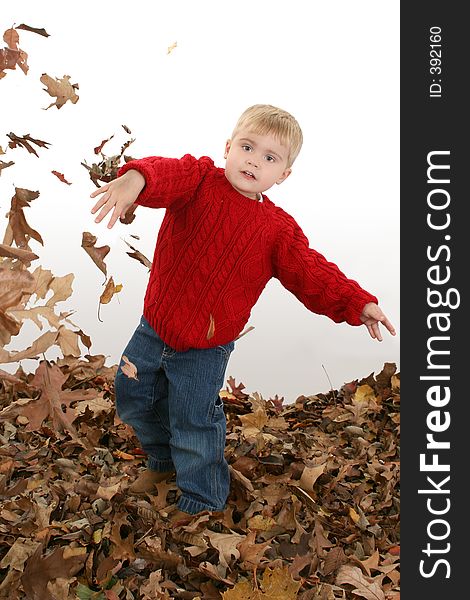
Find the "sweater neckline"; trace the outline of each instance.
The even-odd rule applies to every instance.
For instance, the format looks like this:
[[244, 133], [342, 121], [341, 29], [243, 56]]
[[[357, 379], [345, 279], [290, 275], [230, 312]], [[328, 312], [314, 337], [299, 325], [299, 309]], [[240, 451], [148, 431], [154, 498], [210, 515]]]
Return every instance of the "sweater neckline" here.
[[245, 203], [249, 203], [262, 206], [271, 201], [269, 199], [264, 193], [260, 193], [261, 197], [255, 200], [246, 196], [235, 189], [226, 177], [224, 169], [217, 167], [217, 174], [223, 186], [225, 192], [230, 199]]

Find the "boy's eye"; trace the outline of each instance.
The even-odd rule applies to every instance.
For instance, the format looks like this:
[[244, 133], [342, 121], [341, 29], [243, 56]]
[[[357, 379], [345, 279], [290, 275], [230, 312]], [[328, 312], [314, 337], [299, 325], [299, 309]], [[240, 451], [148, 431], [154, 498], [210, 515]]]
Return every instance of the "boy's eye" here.
[[251, 150], [251, 146], [247, 144], [243, 144], [242, 147], [242, 149], [246, 151], [250, 151]]
[[266, 160], [269, 162], [274, 162], [275, 160], [275, 158], [274, 157], [270, 155], [266, 155]]

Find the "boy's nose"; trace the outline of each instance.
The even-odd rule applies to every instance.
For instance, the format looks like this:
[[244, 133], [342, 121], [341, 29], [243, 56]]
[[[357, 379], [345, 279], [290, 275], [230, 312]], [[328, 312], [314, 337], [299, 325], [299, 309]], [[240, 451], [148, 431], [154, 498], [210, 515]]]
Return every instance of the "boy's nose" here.
[[257, 168], [258, 168], [258, 162], [254, 157], [250, 157], [247, 161], [247, 164], [251, 165], [249, 166], [253, 166]]

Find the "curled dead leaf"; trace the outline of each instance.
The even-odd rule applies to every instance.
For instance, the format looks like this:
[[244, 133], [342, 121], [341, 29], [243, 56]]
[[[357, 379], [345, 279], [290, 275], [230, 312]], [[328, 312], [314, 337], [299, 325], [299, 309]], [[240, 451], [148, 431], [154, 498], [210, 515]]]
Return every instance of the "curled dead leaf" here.
[[75, 93], [78, 88], [78, 84], [70, 84], [70, 75], [64, 75], [61, 79], [53, 78], [45, 73], [40, 77], [40, 81], [46, 86], [44, 89], [49, 95], [56, 98], [55, 102], [51, 103], [45, 110], [49, 109], [50, 107], [55, 106], [59, 109], [68, 101], [75, 105], [78, 101], [80, 97]]
[[121, 369], [124, 374], [128, 377], [134, 379], [138, 381], [137, 374], [137, 369], [135, 365], [131, 362], [128, 360], [127, 356], [123, 355], [122, 358], [125, 364], [121, 365]]

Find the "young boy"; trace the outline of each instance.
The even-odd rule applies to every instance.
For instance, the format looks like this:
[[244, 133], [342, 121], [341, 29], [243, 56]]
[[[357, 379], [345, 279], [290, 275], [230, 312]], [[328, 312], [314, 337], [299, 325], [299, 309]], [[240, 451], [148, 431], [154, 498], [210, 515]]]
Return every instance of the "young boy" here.
[[270, 105], [254, 105], [243, 113], [225, 147], [225, 169], [215, 167], [213, 161], [205, 156], [197, 159], [187, 154], [180, 159], [153, 157], [130, 161], [119, 170], [117, 178], [91, 194], [92, 198], [101, 196], [90, 212], [100, 211], [94, 222], [99, 222], [112, 210], [108, 228], [113, 227], [119, 217], [124, 223], [137, 205], [166, 209], [157, 240], [140, 322], [123, 353], [136, 366], [138, 380], [126, 377], [119, 368], [115, 381], [116, 405], [120, 418], [132, 426], [148, 458], [147, 468], [129, 488], [134, 494], [155, 491], [155, 484], [168, 478], [176, 471], [176, 481], [181, 493], [178, 502], [178, 516], [223, 509], [229, 492], [229, 469], [224, 456], [226, 424], [223, 403], [218, 394], [224, 385], [225, 370], [236, 339], [249, 319], [250, 312], [270, 278], [275, 277], [311, 311], [328, 316], [334, 321], [366, 326], [371, 337], [382, 341], [379, 322], [394, 336], [394, 328], [378, 306], [375, 298], [309, 246], [308, 240], [292, 217], [271, 202], [264, 192], [287, 178], [302, 145], [302, 132], [295, 118], [285, 111]]

